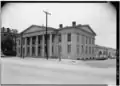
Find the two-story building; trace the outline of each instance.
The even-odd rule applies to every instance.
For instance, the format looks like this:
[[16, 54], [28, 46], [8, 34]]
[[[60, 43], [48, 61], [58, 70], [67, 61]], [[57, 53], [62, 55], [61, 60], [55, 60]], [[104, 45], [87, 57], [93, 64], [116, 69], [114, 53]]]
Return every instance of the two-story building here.
[[[89, 25], [82, 25], [80, 24], [76, 25], [76, 22], [72, 22], [72, 24], [73, 25], [64, 27], [62, 26], [64, 25], [60, 24], [58, 29], [53, 28], [51, 27], [47, 27], [48, 28], [47, 33], [48, 33], [47, 38], [48, 56], [50, 57], [55, 56], [59, 56], [63, 59], [68, 59], [66, 58], [72, 59], [76, 59], [81, 58], [79, 59], [86, 58], [93, 58], [95, 55], [94, 48], [95, 50], [95, 38], [96, 34], [91, 28]], [[27, 29], [20, 33], [19, 37], [17, 39], [17, 56], [25, 55], [23, 56], [27, 57], [40, 57], [38, 58], [44, 57], [46, 56], [45, 51], [45, 46], [46, 48], [45, 41], [46, 28], [45, 26], [31, 25], [33, 26], [28, 27]]]

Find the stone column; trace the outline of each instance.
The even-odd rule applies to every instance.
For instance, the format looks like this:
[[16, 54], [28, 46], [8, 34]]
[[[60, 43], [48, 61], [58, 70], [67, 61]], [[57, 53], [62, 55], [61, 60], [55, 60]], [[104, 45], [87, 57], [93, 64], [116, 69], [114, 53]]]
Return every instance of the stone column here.
[[50, 34], [50, 38], [49, 45], [49, 56], [52, 56], [52, 34]]
[[30, 37], [30, 56], [32, 56], [32, 37]]
[[44, 48], [45, 44], [45, 40], [44, 35], [43, 33], [42, 40], [42, 56], [44, 56], [45, 52], [45, 48], [44, 50], [45, 46]]
[[27, 56], [27, 37], [25, 37], [25, 56]]
[[36, 56], [38, 56], [38, 36], [36, 36]]

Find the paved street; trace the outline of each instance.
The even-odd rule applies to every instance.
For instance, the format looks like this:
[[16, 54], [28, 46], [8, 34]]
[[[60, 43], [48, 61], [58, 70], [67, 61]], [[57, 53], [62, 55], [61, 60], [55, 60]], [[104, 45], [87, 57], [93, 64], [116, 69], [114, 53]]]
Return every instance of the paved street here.
[[62, 62], [60, 62], [57, 60], [49, 60], [47, 61], [46, 59], [30, 58], [20, 59], [22, 58], [18, 58], [12, 57], [14, 58], [2, 58], [1, 63], [2, 61], [2, 79], [1, 77], [2, 84], [115, 84], [116, 80], [115, 81], [116, 73], [116, 69], [114, 68], [97, 68], [91, 67], [87, 65], [83, 62], [76, 63], [76, 64], [66, 60], [62, 60]]

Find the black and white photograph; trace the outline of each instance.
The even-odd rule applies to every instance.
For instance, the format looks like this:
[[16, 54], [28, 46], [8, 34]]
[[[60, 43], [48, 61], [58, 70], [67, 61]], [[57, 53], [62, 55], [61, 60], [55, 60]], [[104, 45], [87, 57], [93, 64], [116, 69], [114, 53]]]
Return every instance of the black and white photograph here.
[[92, 2], [87, 3], [83, 2], [73, 3], [62, 2], [62, 3], [58, 2], [54, 3], [50, 2], [46, 3], [47, 2], [9, 2], [1, 1], [1, 48], [0, 52], [1, 56], [1, 84], [105, 84], [109, 86], [116, 86], [116, 60], [117, 56], [116, 41], [117, 41], [116, 36], [117, 20], [116, 16], [117, 12], [116, 7], [110, 2], [96, 2], [92, 3]]

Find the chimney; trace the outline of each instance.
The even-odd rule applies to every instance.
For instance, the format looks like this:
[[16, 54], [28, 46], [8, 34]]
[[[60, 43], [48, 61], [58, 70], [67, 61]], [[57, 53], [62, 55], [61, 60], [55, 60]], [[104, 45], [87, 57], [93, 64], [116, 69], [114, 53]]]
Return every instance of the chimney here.
[[7, 32], [10, 32], [10, 28], [7, 28]]
[[63, 28], [63, 24], [59, 24], [59, 28]]
[[74, 20], [72, 23], [73, 28], [74, 27], [76, 26], [76, 22]]

